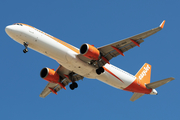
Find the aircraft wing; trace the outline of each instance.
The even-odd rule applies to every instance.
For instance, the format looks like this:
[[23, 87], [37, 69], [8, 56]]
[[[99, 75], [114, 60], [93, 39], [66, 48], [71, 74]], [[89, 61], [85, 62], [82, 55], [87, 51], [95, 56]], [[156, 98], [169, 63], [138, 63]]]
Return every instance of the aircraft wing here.
[[[56, 91], [59, 91], [61, 88], [58, 84], [51, 83], [49, 82], [39, 96], [43, 98], [44, 98], [51, 93], [51, 90], [47, 87], [54, 88], [52, 89], [56, 88]], [[59, 87], [59, 90], [58, 89]]]
[[[118, 56], [121, 53], [117, 51], [117, 49], [122, 52], [122, 56], [123, 54], [123, 53], [127, 51], [136, 46], [137, 46], [143, 42], [144, 42], [143, 38], [144, 39], [154, 34], [162, 29], [163, 29], [165, 22], [164, 20], [159, 27], [152, 29], [142, 33], [136, 35], [122, 40], [118, 41], [114, 43], [109, 44], [102, 47], [99, 47], [98, 49], [107, 60], [111, 60], [114, 57]], [[116, 51], [113, 47], [117, 48]]]
[[165, 22], [165, 20], [164, 20], [159, 27], [152, 29], [142, 33], [136, 35], [119, 41], [103, 46], [98, 48], [99, 52], [100, 50], [101, 56], [103, 56], [106, 60], [106, 61], [102, 58], [100, 59], [98, 63], [96, 62], [98, 61], [92, 61], [91, 59], [87, 58], [81, 54], [78, 55], [78, 58], [87, 63], [92, 63], [94, 64], [91, 64], [97, 68], [99, 68], [99, 66], [103, 66], [104, 65], [113, 58], [121, 54], [122, 55], [124, 56], [124, 52], [125, 52], [131, 49], [136, 46], [140, 46], [141, 43], [145, 41], [142, 39], [144, 39], [154, 34], [162, 29], [163, 29]]
[[[78, 81], [84, 78], [84, 77], [72, 72], [68, 70], [62, 66], [60, 65], [58, 69], [56, 71], [60, 76], [62, 78], [61, 83], [65, 85], [66, 87], [70, 82], [71, 84], [71, 80], [76, 81]], [[44, 98], [51, 93], [51, 89], [50, 91], [49, 87], [52, 88], [57, 91], [61, 90], [62, 88], [59, 84], [53, 83], [51, 83], [49, 82], [39, 96], [43, 98]], [[64, 74], [68, 74], [70, 78], [70, 79], [65, 77], [65, 76], [62, 75]]]

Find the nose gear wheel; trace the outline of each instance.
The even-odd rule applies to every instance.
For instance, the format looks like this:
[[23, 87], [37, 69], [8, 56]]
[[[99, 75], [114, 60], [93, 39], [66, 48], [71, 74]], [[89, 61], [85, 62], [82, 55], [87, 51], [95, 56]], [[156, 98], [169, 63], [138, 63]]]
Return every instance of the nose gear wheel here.
[[24, 44], [25, 48], [23, 51], [24, 53], [28, 52], [28, 43], [26, 42], [22, 43]]

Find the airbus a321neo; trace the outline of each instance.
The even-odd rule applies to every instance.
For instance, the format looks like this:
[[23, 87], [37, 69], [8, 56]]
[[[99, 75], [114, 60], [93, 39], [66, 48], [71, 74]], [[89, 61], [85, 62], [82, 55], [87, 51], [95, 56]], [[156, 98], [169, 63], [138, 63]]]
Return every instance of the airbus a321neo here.
[[55, 60], [60, 64], [56, 70], [46, 67], [41, 70], [40, 77], [49, 82], [40, 95], [40, 97], [44, 98], [52, 92], [56, 95], [59, 90], [64, 89], [66, 90], [66, 86], [70, 83], [70, 89], [73, 90], [79, 86], [76, 82], [84, 78], [84, 77], [92, 79], [97, 79], [109, 85], [122, 90], [129, 91], [134, 93], [130, 100], [134, 101], [139, 98], [145, 94], [157, 95], [157, 91], [154, 89], [175, 79], [173, 77], [167, 78], [156, 82], [150, 83], [151, 69], [151, 65], [146, 63], [142, 67], [135, 76], [109, 63], [109, 61], [113, 58], [119, 55], [124, 56], [124, 52], [125, 52], [132, 48], [136, 46], [140, 47], [140, 45], [148, 36], [152, 35], [161, 30], [164, 26], [165, 21], [163, 21], [159, 27], [150, 30], [142, 33], [119, 41], [97, 48], [92, 45], [86, 43], [82, 45], [79, 49], [67, 43], [44, 32], [36, 28], [26, 24], [20, 23], [15, 23], [17, 24], [10, 25], [5, 28], [6, 33], [13, 39], [19, 43], [25, 46], [24, 53], [28, 52], [28, 47]]

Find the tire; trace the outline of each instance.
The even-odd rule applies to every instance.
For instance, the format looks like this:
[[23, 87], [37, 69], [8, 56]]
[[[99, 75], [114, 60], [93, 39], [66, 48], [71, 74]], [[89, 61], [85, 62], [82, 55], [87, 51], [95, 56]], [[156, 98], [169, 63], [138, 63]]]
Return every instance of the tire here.
[[75, 81], [73, 84], [74, 89], [75, 88], [79, 87], [78, 86], [78, 85]]
[[99, 67], [101, 68], [96, 69], [96, 73], [99, 75], [104, 72], [104, 68], [103, 67]]
[[101, 73], [102, 72], [98, 69], [96, 69], [96, 72], [99, 76]]
[[28, 49], [24, 49], [23, 51], [24, 53], [28, 52]]
[[23, 52], [26, 53], [26, 50], [24, 48]]
[[71, 85], [69, 86], [71, 90], [74, 90], [74, 88], [73, 84], [69, 84]]
[[104, 72], [104, 68], [102, 67], [99, 68], [101, 72], [102, 74]]

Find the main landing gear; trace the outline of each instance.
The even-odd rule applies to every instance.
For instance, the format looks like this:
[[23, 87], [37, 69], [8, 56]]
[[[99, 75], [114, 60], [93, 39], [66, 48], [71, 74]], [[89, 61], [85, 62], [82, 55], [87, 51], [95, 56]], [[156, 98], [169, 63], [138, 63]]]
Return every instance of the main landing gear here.
[[99, 75], [104, 72], [104, 68], [102, 67], [98, 67], [100, 68], [96, 69], [96, 73]]
[[28, 52], [28, 48], [27, 50], [28, 46], [28, 43], [26, 42], [22, 43], [24, 44], [25, 48], [23, 51], [24, 53]]
[[71, 90], [73, 90], [78, 87], [78, 84], [76, 82], [72, 82], [74, 83], [70, 84], [70, 86], [69, 86]]

